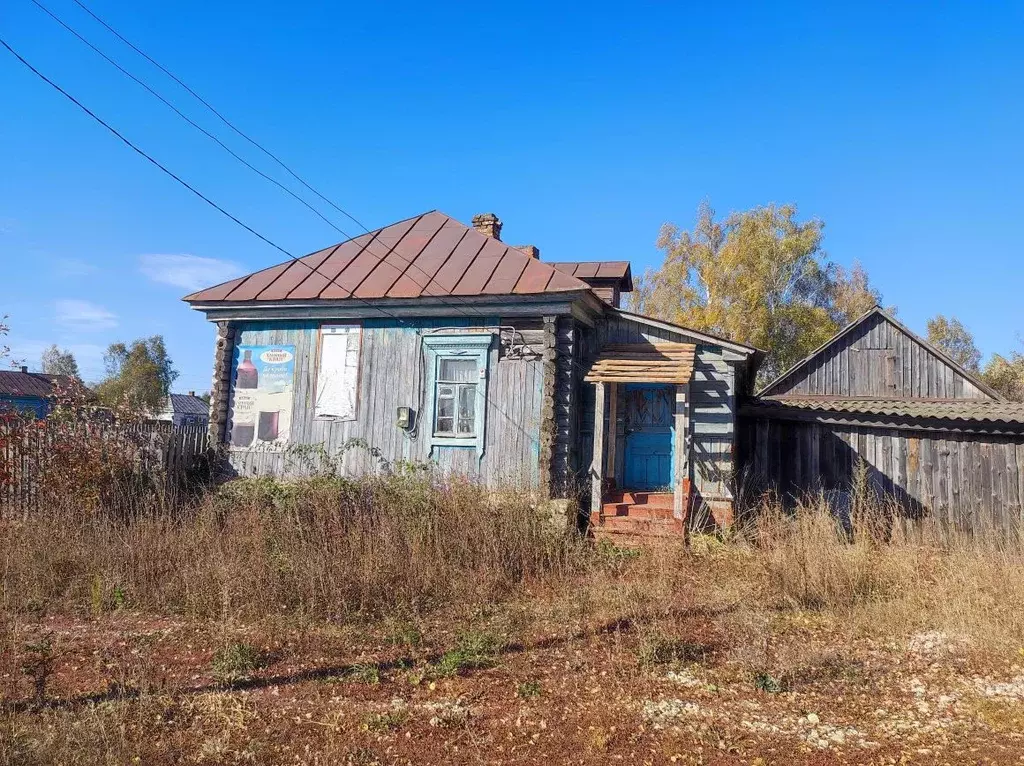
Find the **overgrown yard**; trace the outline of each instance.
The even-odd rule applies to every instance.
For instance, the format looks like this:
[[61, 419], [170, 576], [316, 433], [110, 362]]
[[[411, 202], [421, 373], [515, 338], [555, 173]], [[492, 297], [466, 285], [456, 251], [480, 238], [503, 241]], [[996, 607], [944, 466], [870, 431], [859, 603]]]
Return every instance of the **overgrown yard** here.
[[431, 764], [436, 763], [1014, 763], [1024, 761], [1024, 564], [1022, 548], [992, 540], [878, 541], [860, 529], [851, 544], [822, 509], [811, 506], [788, 518], [769, 507], [727, 543], [708, 537], [637, 553], [587, 544], [559, 531], [524, 499], [418, 473], [351, 483], [327, 478], [290, 486], [239, 481], [183, 510], [133, 502], [130, 517], [113, 508], [80, 512], [73, 504], [30, 519], [5, 521], [0, 542], [3, 584], [0, 759], [16, 764], [99, 763]]

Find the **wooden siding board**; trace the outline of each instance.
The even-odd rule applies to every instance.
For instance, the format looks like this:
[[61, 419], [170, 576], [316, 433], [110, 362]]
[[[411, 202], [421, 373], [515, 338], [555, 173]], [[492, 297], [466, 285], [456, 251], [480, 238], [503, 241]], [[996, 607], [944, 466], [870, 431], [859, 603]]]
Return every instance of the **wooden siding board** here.
[[[757, 487], [778, 489], [789, 503], [801, 496], [816, 492], [820, 486], [832, 492], [850, 490], [858, 456], [870, 466], [871, 484], [892, 494], [906, 509], [899, 522], [909, 534], [918, 535], [930, 528], [943, 537], [954, 532], [988, 534], [994, 530], [1001, 535], [1019, 535], [1024, 499], [1024, 437], [899, 431], [881, 428], [837, 426], [815, 423], [758, 418], [744, 418], [742, 430], [752, 445], [741, 468], [746, 474], [757, 474]], [[910, 520], [921, 511], [921, 521]]]
[[[423, 359], [419, 329], [479, 324], [479, 320], [452, 317], [422, 320], [414, 328], [389, 320], [367, 320], [363, 327], [360, 383], [357, 419], [352, 421], [316, 420], [313, 415], [318, 327], [314, 322], [278, 324], [240, 323], [238, 345], [286, 343], [296, 345], [296, 377], [293, 390], [292, 444], [322, 444], [328, 453], [339, 456], [343, 473], [353, 475], [377, 469], [377, 461], [363, 447], [351, 447], [352, 439], [362, 439], [386, 460], [429, 460], [425, 435], [431, 424], [426, 420], [419, 424], [419, 437], [409, 440], [394, 424], [395, 409], [402, 405], [418, 407], [423, 376]], [[530, 360], [499, 360], [495, 351], [490, 366], [489, 399], [505, 412], [488, 412], [485, 435], [485, 449], [479, 472], [480, 476], [500, 476], [509, 465], [535, 485], [538, 475], [536, 468], [537, 455], [530, 445], [537, 440], [541, 396], [537, 388], [530, 385], [537, 362]], [[295, 475], [303, 471], [302, 462], [286, 450], [230, 450], [229, 461], [241, 475]], [[477, 467], [466, 456], [446, 452], [436, 455], [439, 465], [476, 475]], [[429, 404], [417, 417], [429, 417]], [[486, 325], [497, 324], [497, 318], [487, 318]]]
[[875, 315], [820, 351], [766, 392], [772, 395], [854, 396], [884, 398], [988, 398], [969, 379], [915, 338], [881, 316]]

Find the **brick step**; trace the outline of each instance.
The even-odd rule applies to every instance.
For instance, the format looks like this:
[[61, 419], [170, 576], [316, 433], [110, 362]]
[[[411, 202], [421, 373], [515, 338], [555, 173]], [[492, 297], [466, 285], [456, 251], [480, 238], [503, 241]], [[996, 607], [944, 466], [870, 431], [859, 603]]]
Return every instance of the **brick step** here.
[[[614, 504], [606, 504], [601, 508], [605, 518], [620, 518], [625, 517], [648, 520], [671, 520], [673, 516], [673, 508], [667, 507], [640, 505]], [[591, 514], [596, 518], [597, 514]]]
[[683, 533], [677, 529], [663, 529], [655, 531], [633, 531], [621, 529], [612, 529], [600, 527], [591, 528], [590, 537], [596, 542], [605, 540], [619, 547], [640, 547], [653, 544], [681, 541], [685, 539]]
[[621, 531], [632, 534], [649, 534], [653, 535], [668, 534], [680, 534], [680, 525], [673, 519], [639, 519], [628, 516], [610, 517], [606, 516], [600, 526], [595, 528], [610, 532]]
[[674, 495], [670, 492], [621, 491], [610, 494], [606, 500], [606, 504], [621, 505], [642, 505], [672, 508], [674, 503]]

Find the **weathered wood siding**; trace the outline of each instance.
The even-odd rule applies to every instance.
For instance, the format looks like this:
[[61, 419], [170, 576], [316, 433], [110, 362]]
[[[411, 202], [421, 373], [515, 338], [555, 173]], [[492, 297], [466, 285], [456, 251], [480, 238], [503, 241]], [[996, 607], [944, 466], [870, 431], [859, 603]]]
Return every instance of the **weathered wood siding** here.
[[[319, 321], [237, 322], [235, 345], [294, 344], [296, 358], [290, 444], [282, 448], [229, 449], [229, 462], [240, 475], [301, 475], [317, 465], [320, 448], [336, 459], [343, 474], [354, 475], [376, 469], [382, 460], [424, 462], [432, 459], [443, 468], [473, 476], [489, 484], [511, 483], [540, 486], [540, 427], [543, 392], [543, 353], [537, 344], [543, 333], [526, 322], [516, 345], [525, 341], [527, 354], [515, 359], [495, 342], [489, 358], [484, 453], [478, 462], [475, 449], [462, 447], [429, 448], [432, 406], [430, 392], [424, 392], [426, 373], [421, 337], [424, 331], [443, 327], [496, 326], [503, 322], [496, 316], [472, 320], [459, 317], [410, 320], [364, 320], [362, 333], [357, 418], [351, 422], [314, 418], [314, 399]], [[396, 409], [401, 406], [413, 407], [419, 421], [416, 437], [411, 437], [395, 425]]]
[[985, 399], [991, 398], [958, 370], [880, 313], [876, 313], [762, 393], [766, 396], [829, 396], [844, 397], [953, 399], [958, 398]]
[[877, 495], [894, 498], [904, 510], [904, 519], [936, 524], [943, 530], [979, 531], [994, 530], [1020, 531], [1024, 501], [1024, 437], [904, 430], [867, 426], [847, 426], [746, 416], [741, 420], [741, 485], [752, 499], [768, 488], [778, 492], [786, 502], [824, 492], [841, 507], [848, 501], [858, 459], [864, 459], [872, 487]]
[[[717, 346], [704, 343], [683, 333], [655, 327], [624, 317], [610, 317], [596, 328], [583, 333], [581, 355], [589, 362], [601, 347], [607, 343], [680, 342], [697, 344], [693, 379], [690, 385], [689, 424], [690, 463], [694, 490], [708, 503], [731, 500], [734, 470], [736, 399], [736, 367], [745, 363], [744, 357]], [[580, 465], [589, 465], [592, 452], [592, 432], [594, 412], [594, 385], [584, 384], [581, 393], [583, 420], [581, 444], [590, 447]], [[615, 476], [623, 477], [624, 413], [623, 386], [616, 386], [618, 393], [617, 406], [605, 408], [618, 412], [615, 427]]]

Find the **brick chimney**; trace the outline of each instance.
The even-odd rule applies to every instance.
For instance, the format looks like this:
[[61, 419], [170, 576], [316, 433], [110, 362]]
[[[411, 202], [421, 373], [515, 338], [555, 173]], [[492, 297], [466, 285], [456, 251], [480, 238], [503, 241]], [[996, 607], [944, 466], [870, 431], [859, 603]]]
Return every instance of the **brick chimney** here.
[[24, 374], [24, 373], [28, 373], [28, 367], [24, 365], [23, 364], [20, 368], [20, 372]]
[[191, 397], [195, 397], [195, 391], [189, 391], [188, 394]]
[[514, 247], [533, 259], [540, 259], [540, 249], [534, 245], [521, 245]]
[[500, 241], [500, 236], [502, 223], [494, 213], [483, 213], [474, 216], [472, 219], [472, 225], [477, 231], [485, 235]]

